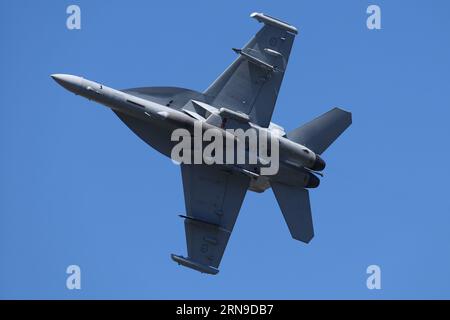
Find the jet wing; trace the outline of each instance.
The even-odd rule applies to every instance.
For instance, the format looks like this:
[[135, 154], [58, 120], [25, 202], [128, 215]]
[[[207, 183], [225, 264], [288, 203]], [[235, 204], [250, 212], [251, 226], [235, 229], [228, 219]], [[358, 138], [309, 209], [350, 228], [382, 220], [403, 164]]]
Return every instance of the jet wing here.
[[185, 227], [188, 257], [172, 255], [172, 259], [180, 264], [204, 273], [216, 274], [237, 217], [248, 187], [250, 178], [243, 174], [233, 171], [227, 171], [222, 167], [211, 165], [188, 165], [182, 164], [181, 167], [187, 216], [182, 216], [185, 220]]
[[222, 107], [248, 114], [251, 122], [255, 123], [263, 127], [268, 127], [271, 119], [278, 94], [285, 72], [297, 29], [287, 23], [260, 13], [254, 13], [250, 16], [265, 24], [258, 33], [241, 49], [233, 49], [239, 56], [211, 85], [204, 93], [212, 100], [211, 105]]

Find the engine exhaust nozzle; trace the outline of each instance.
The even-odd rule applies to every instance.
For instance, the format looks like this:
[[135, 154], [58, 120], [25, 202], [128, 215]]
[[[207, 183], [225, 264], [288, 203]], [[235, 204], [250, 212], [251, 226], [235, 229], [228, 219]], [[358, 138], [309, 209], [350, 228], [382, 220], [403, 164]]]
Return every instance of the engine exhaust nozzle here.
[[310, 169], [314, 170], [315, 171], [321, 171], [325, 169], [326, 165], [325, 161], [318, 155], [316, 153], [316, 159], [313, 165]]

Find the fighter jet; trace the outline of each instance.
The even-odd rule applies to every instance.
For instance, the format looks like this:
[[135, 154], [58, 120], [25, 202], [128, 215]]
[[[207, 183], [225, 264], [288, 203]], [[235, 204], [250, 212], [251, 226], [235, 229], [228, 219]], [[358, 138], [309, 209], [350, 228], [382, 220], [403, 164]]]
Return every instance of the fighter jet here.
[[317, 187], [326, 164], [321, 155], [346, 129], [352, 122], [352, 114], [337, 107], [292, 131], [286, 133], [284, 129], [271, 121], [274, 108], [297, 31], [295, 27], [283, 21], [261, 13], [254, 13], [250, 16], [262, 24], [261, 28], [242, 49], [233, 49], [238, 56], [225, 71], [203, 92], [174, 87], [147, 87], [119, 90], [76, 76], [64, 74], [52, 74], [52, 78], [64, 88], [76, 94], [104, 105], [109, 108], [142, 140], [168, 158], [177, 142], [171, 138], [175, 129], [183, 128], [191, 132], [198, 123], [203, 131], [213, 128], [229, 136], [226, 129], [235, 128], [250, 129], [276, 140], [279, 152], [279, 167], [275, 174], [261, 175], [262, 161], [255, 165], [208, 163], [196, 164], [180, 163], [184, 191], [186, 214], [181, 216], [184, 220], [187, 245], [187, 257], [171, 254], [172, 259], [179, 264], [207, 274], [216, 274], [247, 190], [261, 192], [272, 188], [293, 239], [308, 243], [314, 235], [309, 193], [309, 189]]

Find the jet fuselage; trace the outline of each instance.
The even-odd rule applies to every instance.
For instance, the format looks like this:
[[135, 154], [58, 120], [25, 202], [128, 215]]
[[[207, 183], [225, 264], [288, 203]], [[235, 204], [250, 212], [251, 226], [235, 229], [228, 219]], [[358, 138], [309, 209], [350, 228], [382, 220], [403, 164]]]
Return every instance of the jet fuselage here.
[[[118, 90], [109, 87], [99, 83], [76, 76], [63, 74], [56, 74], [51, 77], [66, 89], [76, 94], [97, 102], [119, 113], [125, 114], [145, 122], [156, 130], [160, 136], [167, 137], [166, 142], [162, 144], [150, 144], [153, 148], [170, 158], [171, 152], [177, 141], [171, 141], [170, 136], [175, 129], [182, 128], [194, 133], [194, 125], [200, 121], [185, 113], [164, 105]], [[276, 138], [279, 148], [279, 168], [276, 174], [269, 176], [259, 175], [259, 168], [260, 164], [248, 166], [236, 165], [226, 166], [232, 170], [240, 170], [253, 178], [249, 189], [260, 193], [269, 187], [268, 180], [279, 181], [285, 183], [312, 188], [318, 187], [320, 181], [314, 173], [315, 170], [320, 171], [324, 169], [325, 163], [320, 157], [311, 150], [282, 136], [274, 134], [267, 128], [263, 128], [248, 122], [247, 127], [265, 131], [268, 140]], [[226, 140], [235, 138], [226, 131], [202, 120], [201, 127], [203, 132], [209, 129], [220, 130]]]

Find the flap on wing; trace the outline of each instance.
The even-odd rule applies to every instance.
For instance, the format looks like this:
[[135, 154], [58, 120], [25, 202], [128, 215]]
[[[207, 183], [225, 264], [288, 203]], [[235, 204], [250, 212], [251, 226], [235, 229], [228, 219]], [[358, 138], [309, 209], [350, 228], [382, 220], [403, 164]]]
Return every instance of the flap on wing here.
[[187, 215], [185, 219], [185, 228], [188, 254], [187, 258], [180, 257], [176, 258], [172, 257], [175, 261], [183, 265], [205, 273], [215, 274], [223, 256], [228, 241], [232, 231], [248, 187], [250, 178], [243, 174], [231, 171], [225, 171], [223, 167], [202, 165], [186, 165], [181, 166]]

